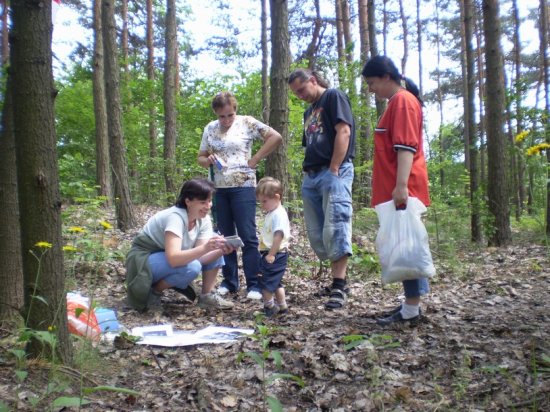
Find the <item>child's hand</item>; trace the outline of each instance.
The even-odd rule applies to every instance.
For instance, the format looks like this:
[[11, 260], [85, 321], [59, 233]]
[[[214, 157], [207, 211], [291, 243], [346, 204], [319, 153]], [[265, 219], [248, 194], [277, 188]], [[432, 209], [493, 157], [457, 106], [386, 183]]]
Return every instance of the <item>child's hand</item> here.
[[272, 264], [274, 262], [275, 258], [275, 256], [270, 254], [267, 254], [265, 258], [266, 262]]

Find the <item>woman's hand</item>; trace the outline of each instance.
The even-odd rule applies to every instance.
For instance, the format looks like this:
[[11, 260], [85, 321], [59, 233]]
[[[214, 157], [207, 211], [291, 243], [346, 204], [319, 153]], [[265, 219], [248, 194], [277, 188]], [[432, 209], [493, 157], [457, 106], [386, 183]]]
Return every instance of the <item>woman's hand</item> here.
[[409, 193], [406, 185], [397, 185], [394, 189], [392, 193], [392, 197], [396, 208], [402, 206], [406, 206]]
[[226, 242], [223, 236], [222, 236], [217, 235], [212, 237], [205, 243], [205, 247], [208, 252], [211, 251], [215, 250], [222, 249], [226, 246]]
[[275, 260], [275, 256], [270, 254], [266, 255], [265, 259], [267, 263], [272, 264]]

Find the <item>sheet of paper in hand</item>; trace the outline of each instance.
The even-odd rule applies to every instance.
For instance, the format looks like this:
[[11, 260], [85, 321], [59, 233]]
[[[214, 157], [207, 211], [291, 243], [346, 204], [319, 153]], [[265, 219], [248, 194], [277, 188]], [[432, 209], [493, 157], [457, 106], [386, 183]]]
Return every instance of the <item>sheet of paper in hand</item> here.
[[229, 236], [225, 237], [226, 243], [230, 245], [235, 248], [242, 247], [244, 246], [244, 244], [240, 238], [239, 236], [235, 235], [231, 236]]

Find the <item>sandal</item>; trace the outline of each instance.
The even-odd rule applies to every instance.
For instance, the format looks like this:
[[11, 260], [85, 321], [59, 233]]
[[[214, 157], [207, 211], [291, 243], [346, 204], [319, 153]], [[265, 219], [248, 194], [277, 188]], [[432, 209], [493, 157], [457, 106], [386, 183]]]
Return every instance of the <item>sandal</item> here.
[[345, 304], [347, 299], [347, 295], [345, 291], [336, 288], [332, 288], [329, 299], [325, 305], [325, 309], [330, 310], [343, 308]]
[[[332, 288], [329, 286], [324, 286], [318, 291], [314, 293], [314, 296], [317, 297], [323, 297], [330, 296], [332, 291]], [[351, 293], [351, 291], [349, 287], [345, 287], [344, 292], [348, 295], [352, 294]]]

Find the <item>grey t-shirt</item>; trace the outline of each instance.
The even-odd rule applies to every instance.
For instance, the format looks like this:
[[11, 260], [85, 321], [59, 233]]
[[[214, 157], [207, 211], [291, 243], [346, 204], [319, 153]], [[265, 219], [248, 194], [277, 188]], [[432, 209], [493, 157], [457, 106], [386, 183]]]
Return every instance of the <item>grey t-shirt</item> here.
[[186, 209], [173, 206], [173, 207], [160, 211], [150, 218], [142, 230], [146, 235], [150, 237], [159, 248], [165, 250], [165, 233], [170, 232], [181, 238], [182, 242], [181, 250], [187, 250], [193, 248], [199, 239], [207, 239], [213, 236], [212, 225], [210, 215], [202, 219], [197, 219], [197, 223], [191, 231], [188, 230], [188, 217]]

